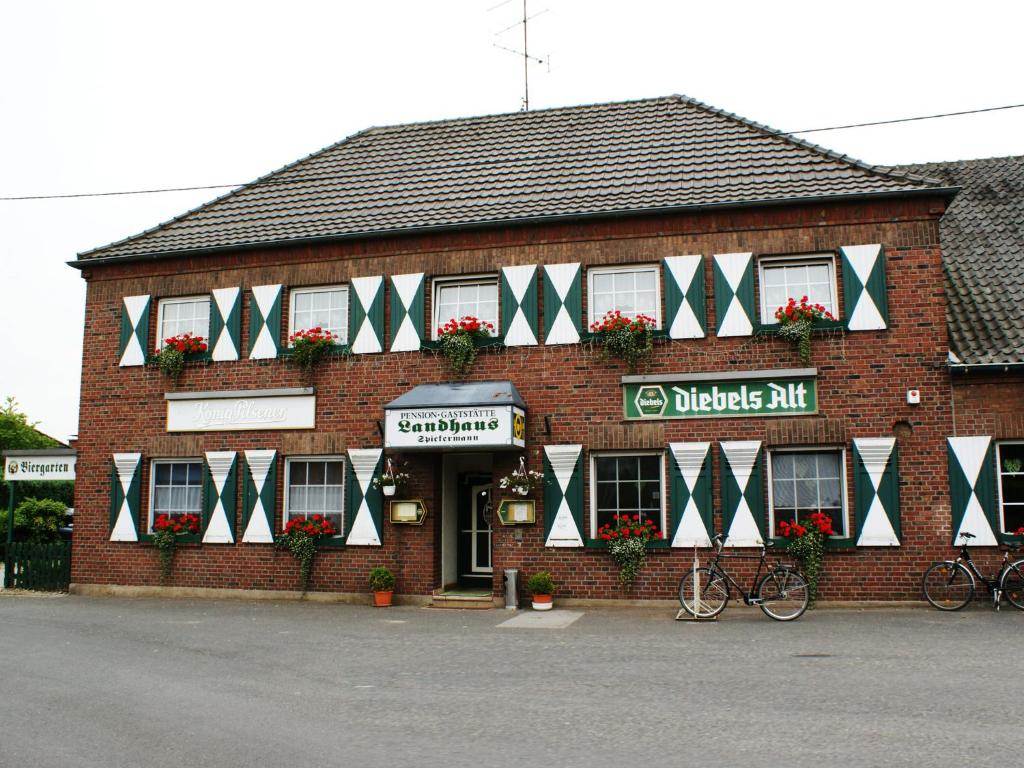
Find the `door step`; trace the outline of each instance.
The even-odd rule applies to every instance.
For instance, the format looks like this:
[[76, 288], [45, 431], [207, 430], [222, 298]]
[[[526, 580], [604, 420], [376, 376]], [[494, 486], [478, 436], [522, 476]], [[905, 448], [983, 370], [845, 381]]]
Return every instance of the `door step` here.
[[490, 591], [467, 589], [438, 589], [433, 592], [432, 601], [430, 607], [434, 608], [475, 609], [494, 609], [494, 596]]

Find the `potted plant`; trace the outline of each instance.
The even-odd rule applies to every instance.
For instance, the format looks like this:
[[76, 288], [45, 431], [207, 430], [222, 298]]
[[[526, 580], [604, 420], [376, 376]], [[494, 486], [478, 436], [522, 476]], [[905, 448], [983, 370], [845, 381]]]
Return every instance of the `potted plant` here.
[[200, 519], [198, 515], [190, 513], [172, 516], [162, 513], [156, 516], [153, 526], [154, 533], [153, 542], [159, 553], [160, 573], [160, 583], [165, 583], [170, 576], [179, 536], [199, 533], [200, 527]]
[[304, 378], [308, 380], [317, 366], [323, 358], [336, 344], [337, 335], [325, 330], [321, 326], [317, 326], [313, 328], [297, 331], [289, 336], [288, 340], [291, 347], [291, 354], [289, 359], [301, 369]]
[[164, 339], [164, 345], [156, 356], [156, 361], [162, 373], [173, 380], [178, 379], [183, 371], [187, 355], [206, 352], [208, 347], [204, 337], [194, 336], [188, 332]]
[[532, 606], [534, 610], [550, 610], [553, 606], [553, 596], [555, 589], [555, 585], [552, 577], [550, 573], [546, 571], [541, 571], [530, 575], [527, 585], [532, 595]]
[[779, 534], [788, 541], [786, 551], [799, 561], [808, 585], [809, 606], [813, 607], [816, 601], [818, 582], [824, 559], [825, 539], [834, 534], [831, 518], [823, 513], [815, 512], [810, 515], [807, 526], [796, 521], [780, 521], [778, 526]]
[[615, 524], [606, 524], [598, 529], [599, 539], [608, 542], [608, 552], [619, 568], [619, 581], [627, 590], [632, 586], [645, 561], [647, 544], [651, 541], [663, 539], [663, 535], [652, 520], [648, 519], [642, 521], [639, 515], [615, 514], [613, 518]]
[[543, 473], [526, 469], [525, 459], [520, 457], [519, 467], [510, 474], [499, 478], [499, 487], [504, 490], [508, 490], [514, 494], [521, 496], [528, 496], [543, 479]]
[[392, 572], [386, 567], [381, 566], [373, 568], [370, 572], [368, 580], [370, 589], [374, 595], [374, 606], [379, 607], [388, 607], [392, 605], [393, 593], [396, 580]]
[[411, 479], [411, 475], [407, 472], [399, 470], [395, 470], [391, 459], [387, 458], [384, 471], [380, 475], [373, 477], [372, 484], [375, 489], [381, 490], [384, 495], [390, 497], [395, 496], [397, 491], [406, 487]]
[[631, 372], [636, 371], [639, 366], [648, 364], [653, 350], [653, 332], [656, 326], [656, 321], [647, 315], [639, 314], [632, 318], [617, 310], [607, 312], [601, 321], [593, 323], [590, 327], [591, 332], [595, 334], [597, 343], [602, 347], [603, 357], [614, 356], [623, 360]]
[[461, 376], [468, 372], [477, 358], [476, 341], [490, 338], [494, 331], [494, 325], [473, 316], [466, 316], [459, 320], [451, 319], [438, 330], [438, 340], [441, 352], [447, 360], [450, 368], [455, 375]]
[[287, 549], [299, 563], [301, 592], [303, 597], [308, 590], [316, 551], [317, 542], [320, 538], [336, 535], [337, 531], [328, 519], [319, 514], [315, 514], [307, 518], [293, 518], [287, 522], [284, 533], [276, 538], [275, 545], [280, 549]]
[[807, 296], [803, 296], [798, 303], [795, 298], [790, 298], [785, 306], [778, 307], [775, 313], [775, 317], [779, 324], [779, 335], [797, 345], [800, 360], [803, 365], [809, 365], [811, 358], [811, 332], [815, 323], [822, 321], [835, 321], [835, 317], [820, 304], [809, 304]]

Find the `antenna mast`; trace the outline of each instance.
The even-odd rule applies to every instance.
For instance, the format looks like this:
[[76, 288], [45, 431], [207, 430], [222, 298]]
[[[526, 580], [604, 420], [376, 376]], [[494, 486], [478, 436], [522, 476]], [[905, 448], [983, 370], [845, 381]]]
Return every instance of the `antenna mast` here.
[[527, 0], [523, 0], [523, 18], [522, 22], [524, 47], [523, 52], [524, 74], [524, 88], [523, 111], [529, 111], [529, 94], [528, 65], [529, 59], [527, 39], [528, 18], [527, 13]]
[[[496, 37], [508, 31], [521, 24], [523, 28], [523, 50], [519, 51], [494, 43], [494, 47], [507, 51], [523, 58], [524, 88], [524, 94], [522, 100], [522, 111], [529, 111], [529, 65], [530, 61], [542, 64], [547, 63], [550, 73], [550, 55], [546, 60], [529, 54], [528, 49], [528, 21], [547, 12], [547, 8], [533, 15], [528, 16], [528, 0], [522, 0], [522, 20], [515, 23], [495, 33]], [[507, 4], [513, 0], [505, 0], [487, 10], [492, 11]]]

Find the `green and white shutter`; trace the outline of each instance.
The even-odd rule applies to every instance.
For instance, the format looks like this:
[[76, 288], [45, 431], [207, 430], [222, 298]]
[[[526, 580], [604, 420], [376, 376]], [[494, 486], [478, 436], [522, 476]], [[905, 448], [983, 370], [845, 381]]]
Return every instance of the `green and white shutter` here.
[[855, 438], [853, 442], [855, 501], [856, 546], [899, 546], [901, 533], [900, 522], [896, 443], [895, 438]]
[[383, 351], [384, 323], [384, 282], [381, 276], [351, 278], [349, 343], [351, 352], [355, 354], [364, 354], [379, 353]]
[[212, 543], [233, 544], [235, 540], [234, 532], [236, 517], [237, 457], [235, 451], [209, 451], [205, 453], [206, 473], [203, 496], [204, 522], [202, 540], [204, 544]]
[[958, 544], [961, 532], [973, 533], [972, 545], [993, 546], [998, 544], [995, 532], [999, 528], [996, 517], [995, 478], [992, 441], [991, 436], [948, 437], [949, 482], [952, 517], [953, 543]]
[[138, 542], [139, 514], [141, 499], [141, 453], [114, 453], [113, 457], [111, 510], [110, 519], [110, 541]]
[[424, 296], [425, 276], [423, 272], [391, 276], [391, 352], [418, 351], [425, 333], [424, 323], [425, 301]]
[[843, 272], [844, 300], [846, 311], [846, 328], [851, 331], [872, 330], [882, 330], [887, 328], [888, 318], [884, 248], [880, 243], [870, 245], [846, 246], [839, 248], [842, 256]]
[[249, 339], [249, 359], [272, 359], [277, 357], [280, 350], [280, 337], [282, 325], [282, 284], [255, 286], [251, 289]]
[[122, 308], [119, 353], [119, 367], [145, 366], [147, 356], [146, 351], [149, 336], [150, 296], [144, 295], [123, 297]]
[[501, 327], [505, 346], [530, 346], [538, 344], [538, 293], [536, 276], [537, 270], [536, 264], [502, 268], [500, 300], [501, 308]]
[[211, 303], [209, 341], [210, 359], [214, 361], [231, 361], [240, 359], [241, 333], [241, 291], [238, 287], [216, 289], [212, 290]]
[[671, 547], [707, 547], [711, 545], [710, 535], [713, 530], [712, 484], [710, 442], [693, 442], [689, 443], [670, 443], [671, 463]]
[[245, 450], [245, 462], [244, 508], [242, 524], [243, 535], [241, 539], [243, 543], [273, 543], [277, 470], [276, 450]]
[[582, 326], [582, 296], [581, 265], [577, 263], [544, 265], [545, 337], [545, 344], [566, 344], [579, 342]]
[[720, 442], [723, 529], [726, 533], [725, 546], [737, 547], [760, 546], [764, 540], [763, 523], [764, 519], [762, 454], [760, 441]]
[[663, 265], [666, 312], [666, 320], [663, 326], [667, 331], [669, 338], [677, 339], [692, 338], [703, 338], [706, 334], [705, 277], [703, 256], [698, 255], [688, 255], [664, 258]]
[[545, 489], [544, 493], [545, 547], [582, 547], [584, 543], [582, 533], [584, 525], [583, 512], [583, 490], [582, 445], [552, 445], [544, 446]]
[[349, 449], [348, 510], [354, 510], [351, 522], [347, 527], [347, 536], [346, 541], [347, 545], [380, 546], [382, 542], [383, 496], [381, 490], [373, 488], [372, 481], [381, 468], [383, 451], [379, 449]]
[[716, 333], [718, 337], [752, 336], [756, 314], [754, 293], [753, 258], [752, 253], [739, 253], [717, 254], [713, 256], [716, 317]]

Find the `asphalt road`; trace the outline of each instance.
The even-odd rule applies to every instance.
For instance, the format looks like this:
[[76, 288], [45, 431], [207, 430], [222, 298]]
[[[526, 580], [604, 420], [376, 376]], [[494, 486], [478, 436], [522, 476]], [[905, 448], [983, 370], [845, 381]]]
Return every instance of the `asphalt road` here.
[[671, 610], [584, 609], [578, 618], [561, 613], [563, 628], [500, 626], [512, 613], [289, 603], [13, 596], [0, 594], [0, 765], [14, 768], [83, 767], [338, 766], [909, 766], [1013, 765], [1024, 747], [1024, 715], [1021, 710], [1023, 612], [980, 608], [949, 615], [926, 609], [853, 611], [817, 610], [790, 624], [775, 623], [756, 611], [731, 606], [717, 624], [674, 623]]

